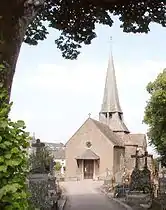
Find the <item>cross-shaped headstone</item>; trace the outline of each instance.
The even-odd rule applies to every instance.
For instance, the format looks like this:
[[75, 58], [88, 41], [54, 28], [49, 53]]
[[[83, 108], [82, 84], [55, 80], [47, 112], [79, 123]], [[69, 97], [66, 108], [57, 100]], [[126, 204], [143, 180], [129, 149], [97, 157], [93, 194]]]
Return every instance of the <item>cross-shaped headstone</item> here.
[[40, 139], [38, 139], [37, 138], [36, 143], [31, 144], [33, 145], [31, 146], [36, 148], [36, 156], [38, 157], [39, 156], [42, 149], [43, 148], [45, 147], [45, 144], [40, 142]]
[[138, 148], [136, 151], [136, 154], [135, 155], [131, 155], [131, 158], [135, 158], [135, 169], [139, 169], [139, 159], [143, 157], [138, 154], [139, 152]]
[[144, 168], [148, 168], [148, 162], [147, 164], [148, 157], [154, 158], [153, 157], [153, 155], [148, 154], [148, 151], [144, 151], [146, 152], [142, 155], [141, 154], [141, 158], [145, 158]]
[[149, 154], [148, 155], [148, 151], [145, 151], [144, 155], [145, 159], [145, 163], [144, 167], [147, 168], [148, 168], [148, 162], [147, 164], [148, 157], [152, 158], [154, 156]]
[[45, 171], [45, 167], [42, 155], [42, 150], [45, 146], [45, 144], [40, 142], [40, 139], [37, 139], [35, 144], [34, 142], [32, 145], [32, 147], [36, 148], [36, 158], [34, 163], [33, 164], [33, 170], [41, 173]]

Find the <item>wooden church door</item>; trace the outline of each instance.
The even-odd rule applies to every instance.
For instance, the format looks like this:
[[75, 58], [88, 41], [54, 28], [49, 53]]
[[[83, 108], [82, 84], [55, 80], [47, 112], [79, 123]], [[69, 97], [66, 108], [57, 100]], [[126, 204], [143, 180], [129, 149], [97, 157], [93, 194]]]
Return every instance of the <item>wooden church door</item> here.
[[94, 167], [94, 161], [92, 160], [84, 160], [84, 179], [93, 179]]

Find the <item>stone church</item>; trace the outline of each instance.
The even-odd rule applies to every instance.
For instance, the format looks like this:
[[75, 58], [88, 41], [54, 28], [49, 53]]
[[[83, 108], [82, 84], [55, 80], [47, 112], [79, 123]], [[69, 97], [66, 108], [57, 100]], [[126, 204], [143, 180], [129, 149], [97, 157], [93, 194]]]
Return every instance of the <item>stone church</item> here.
[[65, 156], [66, 158], [66, 180], [73, 180], [92, 179], [97, 180], [104, 179], [108, 174], [113, 177], [120, 182], [120, 180], [125, 173], [130, 173], [134, 166], [135, 160], [130, 156], [135, 154], [137, 149], [141, 155], [147, 149], [147, 145], [146, 138], [145, 134], [131, 134], [124, 121], [123, 116], [123, 112], [119, 101], [114, 64], [112, 53], [109, 59], [105, 84], [103, 100], [100, 112], [99, 113], [99, 120], [92, 119], [90, 116], [69, 140], [66, 144]]

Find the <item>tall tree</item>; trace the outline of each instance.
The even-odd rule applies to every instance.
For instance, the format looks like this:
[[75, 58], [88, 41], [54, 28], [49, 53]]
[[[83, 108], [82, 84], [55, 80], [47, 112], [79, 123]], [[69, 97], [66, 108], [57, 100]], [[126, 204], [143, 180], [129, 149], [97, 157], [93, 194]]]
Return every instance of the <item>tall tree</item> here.
[[149, 127], [148, 136], [152, 145], [154, 145], [158, 153], [161, 155], [162, 162], [166, 167], [166, 69], [164, 69], [162, 73], [159, 74], [155, 81], [149, 83], [147, 87], [147, 90], [150, 95], [150, 98], [147, 104], [145, 111], [144, 121]]
[[78, 55], [82, 43], [87, 44], [91, 43], [92, 39], [96, 37], [96, 33], [94, 32], [96, 23], [104, 24], [112, 27], [113, 21], [110, 15], [118, 15], [121, 22], [121, 28], [126, 32], [142, 33], [143, 32], [147, 33], [149, 30], [149, 23], [154, 22], [161, 24], [162, 26], [166, 26], [166, 8], [164, 0], [5, 0], [1, 2], [0, 9], [0, 41], [0, 53], [0, 63], [3, 63], [7, 69], [5, 73], [0, 72], [0, 81], [4, 83], [4, 87], [7, 88], [10, 96], [12, 82], [15, 71], [15, 68], [21, 45], [23, 41], [34, 46], [39, 42], [37, 41], [46, 39], [48, 33], [47, 29], [43, 23], [47, 21], [50, 27], [61, 31], [60, 37], [55, 42], [57, 46], [62, 52], [62, 56], [68, 59], [75, 59]]

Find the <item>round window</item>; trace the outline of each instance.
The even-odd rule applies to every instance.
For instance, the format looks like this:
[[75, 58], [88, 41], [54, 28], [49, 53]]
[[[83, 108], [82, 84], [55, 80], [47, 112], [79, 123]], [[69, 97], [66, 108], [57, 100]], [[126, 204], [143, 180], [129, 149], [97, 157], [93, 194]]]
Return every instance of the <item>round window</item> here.
[[93, 144], [89, 141], [88, 142], [87, 140], [86, 145], [89, 149], [92, 145]]

